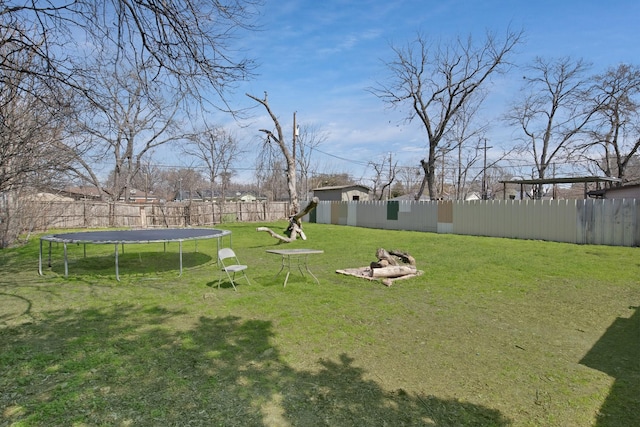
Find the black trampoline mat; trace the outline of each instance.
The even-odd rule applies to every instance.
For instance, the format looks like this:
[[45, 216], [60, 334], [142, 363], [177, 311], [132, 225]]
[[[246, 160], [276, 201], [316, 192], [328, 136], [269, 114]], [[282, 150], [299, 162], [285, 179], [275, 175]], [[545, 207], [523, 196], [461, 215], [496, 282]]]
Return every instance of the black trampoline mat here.
[[56, 234], [41, 237], [41, 240], [64, 243], [86, 243], [103, 244], [126, 243], [131, 244], [140, 243], [163, 242], [217, 238], [230, 234], [231, 232], [227, 230], [199, 228], [167, 228], [165, 229], [120, 230], [104, 231], [92, 231]]

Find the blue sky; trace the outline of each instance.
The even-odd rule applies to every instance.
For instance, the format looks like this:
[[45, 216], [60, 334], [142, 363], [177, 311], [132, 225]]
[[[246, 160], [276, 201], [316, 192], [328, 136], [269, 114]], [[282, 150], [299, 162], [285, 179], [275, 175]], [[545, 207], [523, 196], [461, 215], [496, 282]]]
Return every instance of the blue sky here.
[[[636, 0], [531, 1], [393, 0], [326, 0], [320, 1], [266, 0], [258, 22], [263, 30], [242, 39], [241, 46], [247, 56], [255, 58], [259, 65], [256, 78], [239, 86], [231, 102], [238, 106], [254, 105], [245, 92], [261, 97], [267, 90], [270, 104], [286, 129], [291, 129], [293, 111], [297, 112], [297, 123], [313, 126], [326, 134], [326, 141], [317, 149], [328, 154], [316, 153], [314, 160], [322, 172], [349, 172], [356, 178], [367, 178], [366, 162], [376, 161], [392, 152], [394, 160], [403, 166], [416, 165], [426, 152], [425, 134], [418, 123], [405, 124], [401, 113], [387, 108], [382, 101], [366, 90], [388, 74], [382, 61], [393, 59], [390, 44], [401, 46], [415, 39], [417, 33], [445, 41], [460, 36], [482, 40], [487, 30], [503, 35], [509, 27], [524, 31], [524, 41], [511, 60], [522, 66], [537, 56], [581, 58], [592, 63], [594, 72], [622, 63], [640, 64], [640, 3]], [[488, 120], [496, 119], [515, 97], [522, 72], [514, 69], [511, 74], [494, 81], [491, 98], [482, 113]], [[259, 128], [271, 125], [263, 109], [255, 109], [249, 129], [238, 129], [225, 117], [219, 118], [244, 141], [258, 144], [260, 140]], [[490, 145], [498, 147], [509, 142], [503, 123], [495, 122], [489, 134]], [[254, 164], [250, 156], [245, 163]]]

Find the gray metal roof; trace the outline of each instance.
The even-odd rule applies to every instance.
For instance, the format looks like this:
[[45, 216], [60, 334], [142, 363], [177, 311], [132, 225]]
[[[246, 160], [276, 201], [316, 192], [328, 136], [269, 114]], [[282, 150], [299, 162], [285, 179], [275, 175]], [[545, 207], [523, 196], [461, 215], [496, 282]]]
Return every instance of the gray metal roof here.
[[533, 179], [526, 179], [504, 180], [498, 181], [501, 183], [508, 184], [550, 184], [573, 183], [603, 182], [614, 183], [618, 183], [622, 181], [622, 180], [618, 178], [608, 177], [586, 176], [588, 177], [571, 177], [555, 178]]

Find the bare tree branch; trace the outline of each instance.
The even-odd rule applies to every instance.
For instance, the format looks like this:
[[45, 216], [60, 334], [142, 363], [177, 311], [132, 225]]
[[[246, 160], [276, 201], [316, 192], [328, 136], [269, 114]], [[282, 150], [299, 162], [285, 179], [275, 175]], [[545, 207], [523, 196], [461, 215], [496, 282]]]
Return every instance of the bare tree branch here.
[[411, 106], [406, 118], [409, 122], [418, 117], [426, 133], [429, 144], [427, 156], [420, 162], [425, 174], [416, 198], [420, 198], [427, 183], [430, 197], [435, 198], [436, 192], [435, 185], [437, 148], [445, 133], [449, 130], [452, 118], [489, 79], [492, 74], [500, 72], [508, 65], [508, 56], [522, 40], [522, 33], [508, 30], [503, 40], [489, 33], [483, 43], [475, 44], [471, 38], [457, 40], [449, 44], [435, 44], [422, 35], [418, 35], [414, 41], [403, 48], [392, 47], [395, 59], [385, 64], [391, 77], [386, 81], [369, 90], [390, 107]]
[[621, 64], [616, 67], [611, 67], [604, 73], [593, 77], [594, 91], [591, 103], [596, 111], [592, 125], [588, 130], [589, 140], [584, 144], [578, 147], [582, 156], [591, 162], [607, 176], [620, 178], [624, 183], [640, 179], [640, 170], [633, 176], [631, 168], [640, 149], [640, 67], [625, 64]]
[[[528, 67], [524, 88], [523, 97], [511, 110], [506, 119], [509, 123], [519, 126], [523, 136], [521, 149], [530, 154], [535, 165], [538, 178], [545, 178], [547, 170], [552, 163], [567, 155], [578, 142], [578, 137], [597, 109], [584, 101], [588, 98], [589, 87], [586, 72], [590, 66], [582, 61], [565, 57], [557, 59], [536, 58], [532, 65]], [[542, 197], [542, 186], [538, 186], [537, 197]]]
[[[104, 49], [114, 52], [116, 61], [127, 60], [139, 66], [145, 64], [144, 80], [173, 83], [186, 94], [199, 100], [211, 102], [218, 108], [228, 111], [234, 110], [227, 104], [227, 92], [237, 82], [245, 79], [251, 75], [255, 66], [252, 61], [233, 51], [231, 41], [245, 31], [254, 31], [253, 18], [262, 0], [234, 0], [220, 1], [198, 0], [65, 0], [58, 2], [22, 2], [9, 0], [4, 2], [0, 17], [0, 43], [17, 42], [16, 49], [30, 52], [41, 59], [46, 67], [21, 69], [12, 61], [0, 61], [0, 69], [20, 70], [47, 81], [57, 81], [91, 98], [92, 86], [85, 83], [92, 74], [90, 59], [94, 52]], [[212, 91], [218, 96], [218, 100], [206, 99], [204, 94]]]

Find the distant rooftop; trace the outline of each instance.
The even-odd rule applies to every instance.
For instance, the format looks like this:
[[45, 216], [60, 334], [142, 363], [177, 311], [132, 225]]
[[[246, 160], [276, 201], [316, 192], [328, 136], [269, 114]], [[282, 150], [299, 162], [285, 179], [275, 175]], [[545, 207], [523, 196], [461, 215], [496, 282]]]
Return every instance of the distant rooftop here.
[[503, 180], [499, 181], [500, 183], [507, 184], [524, 184], [528, 185], [543, 184], [551, 184], [574, 183], [587, 183], [592, 182], [619, 183], [623, 181], [618, 178], [608, 177], [589, 176], [585, 177], [571, 177], [555, 178], [533, 179], [525, 179]]

